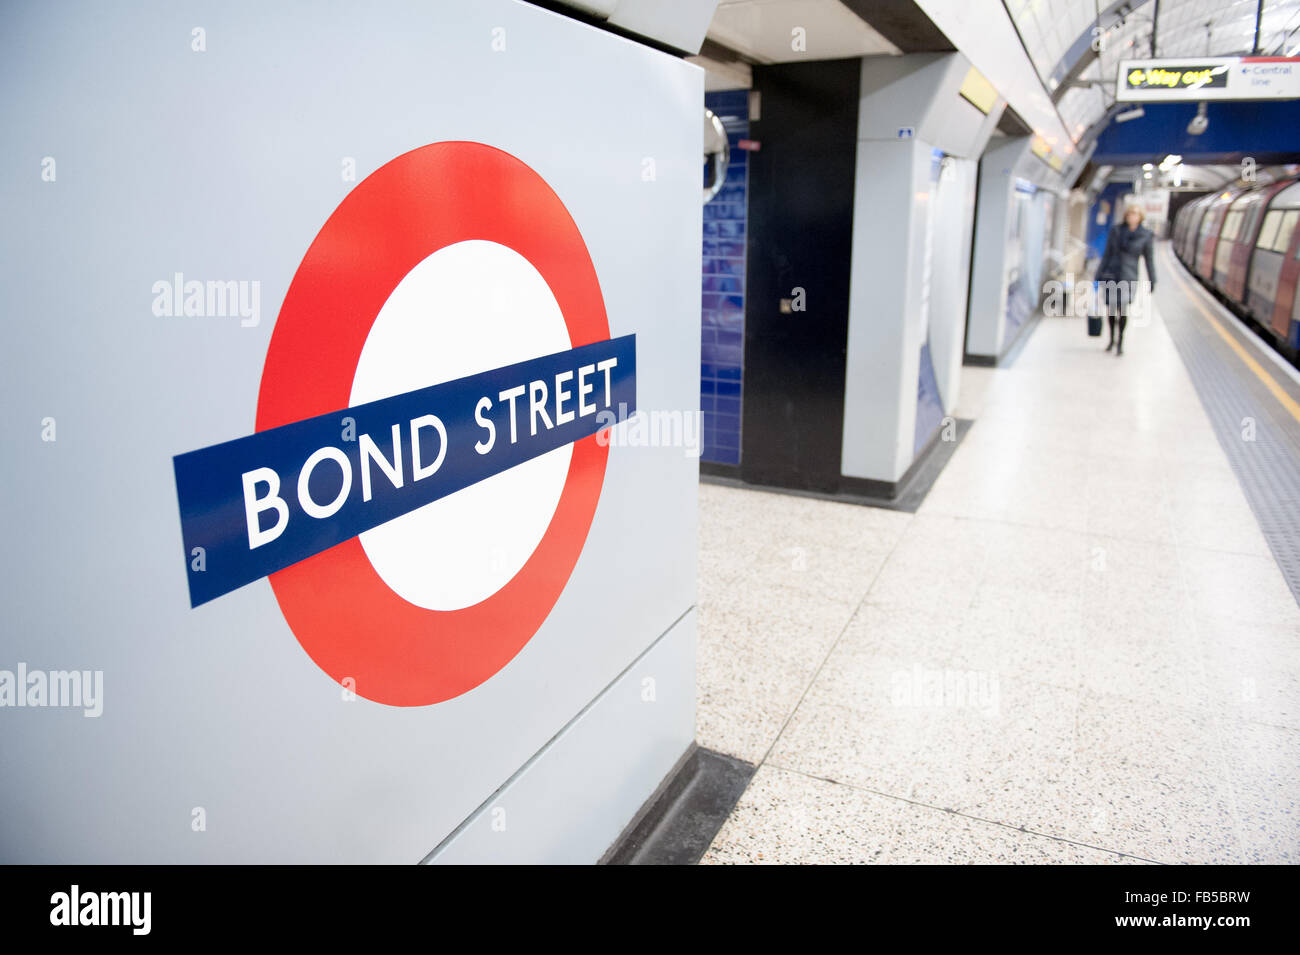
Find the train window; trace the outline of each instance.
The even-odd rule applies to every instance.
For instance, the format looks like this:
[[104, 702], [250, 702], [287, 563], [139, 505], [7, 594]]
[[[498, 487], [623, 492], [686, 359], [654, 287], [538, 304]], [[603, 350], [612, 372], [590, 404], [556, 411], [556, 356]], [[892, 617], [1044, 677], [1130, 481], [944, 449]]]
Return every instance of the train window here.
[[1229, 241], [1235, 240], [1237, 236], [1242, 215], [1240, 211], [1234, 210], [1229, 212], [1226, 218], [1220, 234], [1220, 238]]
[[1272, 246], [1273, 250], [1284, 254], [1288, 247], [1297, 222], [1300, 218], [1300, 210], [1290, 210], [1285, 212]]
[[1267, 213], [1256, 244], [1260, 248], [1271, 250], [1282, 218], [1282, 212], [1278, 210], [1272, 210]]

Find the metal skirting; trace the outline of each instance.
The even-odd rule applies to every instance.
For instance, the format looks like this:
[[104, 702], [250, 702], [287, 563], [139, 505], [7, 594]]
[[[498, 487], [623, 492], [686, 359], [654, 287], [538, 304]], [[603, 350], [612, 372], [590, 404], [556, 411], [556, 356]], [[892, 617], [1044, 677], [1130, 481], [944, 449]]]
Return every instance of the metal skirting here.
[[977, 355], [965, 353], [963, 357], [963, 366], [1008, 368], [1012, 366], [1021, 353], [1038, 324], [1044, 318], [1041, 306], [1028, 316], [1025, 322], [1017, 330], [1012, 340], [1005, 348], [1000, 356]]
[[[1300, 604], [1300, 423], [1295, 420], [1224, 341], [1187, 297], [1197, 291], [1186, 287], [1197, 282], [1171, 254], [1163, 257], [1166, 274], [1181, 269], [1180, 301], [1175, 308], [1167, 303], [1160, 308], [1161, 316], [1189, 374], [1222, 447], [1240, 483], [1274, 557], [1295, 598]], [[1222, 315], [1219, 320], [1232, 335], [1242, 338], [1243, 332]], [[1295, 387], [1276, 370], [1268, 369], [1289, 392]], [[1247, 440], [1251, 425], [1253, 419], [1253, 440]]]
[[720, 466], [706, 467], [707, 462], [701, 462], [700, 480], [705, 483], [814, 498], [913, 513], [917, 511], [940, 474], [974, 423], [968, 419], [955, 418], [949, 440], [943, 439], [944, 429], [938, 429], [899, 482], [887, 482], [841, 476], [839, 490], [822, 491], [746, 482], [733, 471]]
[[638, 820], [609, 851], [602, 862], [614, 865], [688, 865], [697, 863], [705, 853], [748, 785], [757, 767], [741, 760], [707, 749], [696, 747], [646, 807]]

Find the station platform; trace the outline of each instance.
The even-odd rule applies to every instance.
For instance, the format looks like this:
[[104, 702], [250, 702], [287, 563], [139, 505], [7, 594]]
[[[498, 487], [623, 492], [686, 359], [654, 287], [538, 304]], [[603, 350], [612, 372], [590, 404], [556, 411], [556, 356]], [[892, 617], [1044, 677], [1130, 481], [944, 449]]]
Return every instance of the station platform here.
[[1042, 318], [1010, 368], [964, 367], [958, 416], [975, 422], [915, 514], [707, 483], [701, 486], [697, 742], [737, 761], [753, 777], [700, 861], [707, 863], [1294, 863], [1300, 860], [1300, 823], [1294, 781], [1300, 774], [1300, 617], [1290, 553], [1299, 544], [1300, 412], [1297, 384], [1164, 249], [1153, 307], [1130, 323], [1121, 358], [1087, 335], [1082, 318]]

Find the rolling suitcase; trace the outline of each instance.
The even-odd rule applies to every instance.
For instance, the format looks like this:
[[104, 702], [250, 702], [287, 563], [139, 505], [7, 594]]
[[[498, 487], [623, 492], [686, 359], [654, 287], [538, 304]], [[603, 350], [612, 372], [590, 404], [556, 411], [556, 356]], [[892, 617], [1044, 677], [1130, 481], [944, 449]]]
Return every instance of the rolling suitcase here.
[[1089, 337], [1099, 337], [1102, 332], [1103, 323], [1101, 312], [1102, 304], [1099, 299], [1095, 282], [1091, 289], [1092, 294], [1087, 317], [1087, 329]]

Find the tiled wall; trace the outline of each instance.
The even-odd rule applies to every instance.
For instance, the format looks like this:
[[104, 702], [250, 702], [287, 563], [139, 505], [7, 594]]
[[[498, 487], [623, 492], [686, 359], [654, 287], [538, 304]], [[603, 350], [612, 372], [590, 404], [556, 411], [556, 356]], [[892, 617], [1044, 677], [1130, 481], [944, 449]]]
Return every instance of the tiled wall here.
[[738, 466], [740, 459], [741, 407], [743, 368], [745, 259], [747, 196], [747, 152], [736, 147], [737, 141], [748, 136], [748, 94], [746, 90], [706, 93], [704, 104], [722, 120], [731, 143], [730, 162], [724, 187], [703, 209], [702, 359], [701, 367], [702, 460]]

